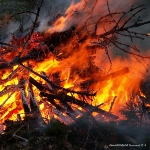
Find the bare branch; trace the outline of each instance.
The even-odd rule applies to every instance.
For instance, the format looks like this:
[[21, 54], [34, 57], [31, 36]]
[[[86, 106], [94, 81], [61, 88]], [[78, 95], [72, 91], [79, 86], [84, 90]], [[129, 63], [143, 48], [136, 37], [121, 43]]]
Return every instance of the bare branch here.
[[18, 56], [21, 57], [25, 50], [26, 45], [30, 39], [32, 35], [33, 34], [37, 24], [40, 12], [41, 6], [42, 8], [43, 0], [41, 0], [41, 4], [38, 6], [37, 2], [36, 4], [34, 0], [31, 1], [36, 5], [37, 9], [36, 16], [32, 27], [31, 28], [30, 34], [29, 35], [25, 43], [24, 42], [24, 47], [23, 47], [21, 52], [20, 52]]
[[125, 52], [126, 53], [131, 54], [131, 55], [139, 57], [144, 59], [147, 58], [145, 59], [150, 59], [150, 56], [142, 56], [142, 55], [131, 52], [124, 49], [119, 46], [114, 42], [112, 42], [117, 48]]

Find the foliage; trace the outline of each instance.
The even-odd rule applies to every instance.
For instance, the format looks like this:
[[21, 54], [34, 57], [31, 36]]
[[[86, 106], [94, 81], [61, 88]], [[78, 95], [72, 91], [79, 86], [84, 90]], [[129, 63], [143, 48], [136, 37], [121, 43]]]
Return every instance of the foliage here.
[[51, 120], [49, 124], [47, 126], [45, 132], [47, 136], [50, 136], [55, 138], [55, 140], [54, 144], [59, 144], [57, 145], [61, 144], [60, 145], [66, 141], [67, 139], [68, 134], [68, 130], [66, 125], [57, 120], [53, 119], [54, 120]]

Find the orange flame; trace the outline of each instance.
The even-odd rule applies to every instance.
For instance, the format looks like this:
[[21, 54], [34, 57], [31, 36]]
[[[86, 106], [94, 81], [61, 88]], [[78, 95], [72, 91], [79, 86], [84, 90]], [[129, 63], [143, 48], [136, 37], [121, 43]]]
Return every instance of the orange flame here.
[[[106, 55], [104, 50], [99, 48], [94, 50], [98, 52], [90, 56], [96, 57], [90, 63], [95, 65], [100, 68], [100, 71], [95, 73], [89, 72], [86, 68], [90, 67], [89, 60], [89, 51], [87, 48], [91, 39], [89, 38], [81, 45], [76, 41], [76, 37], [69, 40], [64, 49], [60, 49], [60, 53], [70, 53], [69, 57], [59, 60], [52, 57], [52, 55], [48, 56], [44, 61], [36, 63], [35, 67], [32, 69], [36, 72], [40, 74], [41, 71], [43, 71], [50, 77], [54, 73], [60, 72], [60, 76], [61, 84], [64, 88], [72, 88], [77, 91], [81, 90], [80, 84], [89, 79], [94, 79], [96, 82], [89, 86], [89, 90], [97, 91], [97, 95], [92, 102], [92, 105], [96, 106], [104, 103], [100, 108], [106, 111], [110, 111], [115, 114], [119, 116], [119, 111], [129, 100], [133, 92], [138, 92], [141, 80], [145, 76], [146, 72], [145, 68], [132, 57], [125, 59], [117, 57], [118, 58], [113, 58], [113, 55], [110, 54], [113, 62], [111, 70], [112, 71], [108, 73], [114, 72], [128, 66], [130, 73], [104, 81], [101, 80], [101, 77], [107, 75], [110, 65], [110, 63]], [[60, 17], [47, 32], [51, 33], [56, 32], [60, 32], [65, 30], [73, 25], [76, 25], [76, 23], [81, 21], [81, 26], [91, 14], [89, 8], [85, 9], [84, 8], [85, 3], [82, 0], [80, 3], [71, 5], [66, 12], [66, 17]], [[0, 98], [0, 122], [4, 122], [4, 120], [9, 119], [16, 120], [16, 114], [23, 114], [23, 110], [21, 101], [21, 97], [18, 89], [17, 88], [13, 94], [9, 97], [12, 91], [7, 94], [2, 95]], [[43, 41], [43, 37], [35, 32], [31, 39], [30, 43], [26, 48], [26, 53], [27, 53], [34, 48], [43, 48], [39, 41]], [[14, 85], [17, 85], [19, 81], [19, 76], [1, 85], [0, 86], [0, 92], [6, 87]], [[48, 116], [48, 110], [50, 109], [46, 104], [42, 103], [39, 106], [43, 116]], [[92, 13], [96, 14], [97, 12], [102, 11], [98, 14], [106, 12], [103, 8], [104, 2], [99, 2], [96, 7], [96, 8]], [[39, 91], [34, 86], [33, 90], [37, 100], [39, 102], [41, 101], [41, 97], [39, 95]], [[32, 76], [35, 80], [40, 81], [44, 84], [45, 82], [37, 76], [29, 72], [27, 76]], [[14, 54], [6, 55], [6, 60], [10, 60], [17, 55], [16, 52]], [[4, 76], [0, 79], [6, 79], [12, 70], [7, 70]], [[99, 26], [97, 34], [103, 33], [102, 28]], [[75, 46], [78, 46], [78, 51], [75, 51]], [[21, 51], [22, 47], [19, 47], [17, 52]], [[59, 117], [54, 113], [55, 118]], [[12, 69], [14, 70], [18, 66], [16, 66]], [[72, 11], [76, 9], [79, 11]], [[88, 13], [90, 15], [85, 17]], [[109, 29], [110, 27], [108, 24], [107, 26]], [[81, 71], [86, 70], [85, 73]], [[30, 62], [34, 64], [34, 61]], [[82, 108], [78, 108], [78, 109], [82, 110]], [[101, 9], [100, 11], [99, 5]], [[148, 61], [144, 63], [148, 63]], [[89, 28], [92, 29], [92, 27]]]

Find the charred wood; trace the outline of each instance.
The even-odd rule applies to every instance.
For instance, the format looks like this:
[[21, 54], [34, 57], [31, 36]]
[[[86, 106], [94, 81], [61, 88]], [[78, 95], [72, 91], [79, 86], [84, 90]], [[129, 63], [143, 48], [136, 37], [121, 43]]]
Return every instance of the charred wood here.
[[[56, 107], [56, 109], [60, 110], [61, 111], [65, 111], [63, 107], [57, 104], [56, 103], [54, 100], [55, 99], [59, 99], [55, 97], [57, 97], [57, 95], [51, 94], [49, 94], [45, 92], [40, 92], [40, 96], [45, 97], [47, 97], [47, 99], [50, 103]], [[68, 106], [67, 102], [63, 101], [63, 103], [61, 100], [61, 104], [66, 107], [68, 107], [66, 108], [70, 110], [68, 111], [73, 111], [69, 105]], [[60, 98], [59, 95], [58, 97]]]
[[[98, 81], [100, 81], [103, 82], [101, 81], [106, 81], [114, 78], [117, 77], [121, 76], [125, 74], [129, 73], [129, 69], [127, 67], [125, 68], [124, 68], [121, 70], [108, 74], [104, 76], [101, 76], [97, 79], [100, 79]], [[84, 81], [86, 82], [81, 83], [81, 87], [85, 87], [93, 84], [97, 82], [97, 81], [96, 79], [92, 79], [88, 80]]]
[[30, 103], [30, 107], [31, 111], [30, 115], [27, 116], [26, 119], [28, 123], [31, 130], [40, 127], [38, 126], [43, 126], [45, 124], [40, 111], [37, 101], [34, 95], [31, 83], [29, 83], [28, 90]]
[[50, 83], [51, 82], [49, 78], [45, 73], [46, 72], [41, 72], [42, 75], [48, 80], [49, 80], [49, 84], [48, 82], [46, 82], [47, 86], [50, 90], [53, 90], [53, 88], [51, 84]]
[[30, 103], [31, 111], [33, 114], [40, 114], [40, 112], [38, 104], [36, 99], [34, 95], [33, 88], [32, 90], [32, 86], [29, 82], [28, 90]]
[[54, 89], [53, 91], [48, 88], [45, 87], [39, 83], [31, 77], [29, 78], [29, 82], [34, 85], [40, 90], [40, 89], [43, 90], [49, 90], [47, 91], [54, 93], [52, 92], [56, 93], [55, 92], [57, 93], [58, 90], [61, 90], [61, 93], [66, 93], [77, 94], [83, 96], [87, 96], [87, 97], [91, 96], [95, 96], [96, 95], [96, 91], [95, 93], [91, 93], [79, 91], [75, 91], [68, 89], [66, 89], [57, 85], [56, 85], [49, 80], [48, 80], [44, 77], [40, 75], [39, 76], [50, 84], [57, 90], [55, 91]]
[[48, 91], [48, 89], [34, 79], [30, 76], [29, 81], [29, 82], [35, 86], [41, 91], [43, 91], [47, 89]]
[[24, 88], [26, 87], [21, 87], [20, 90], [22, 102], [25, 114], [25, 115], [30, 113], [30, 111], [27, 100]]
[[109, 111], [110, 113], [112, 109], [114, 104], [117, 97], [116, 95], [113, 99], [112, 103], [111, 101], [111, 105]]
[[97, 107], [91, 105], [83, 101], [77, 99], [73, 97], [67, 95], [63, 95], [63, 96], [53, 94], [49, 94], [45, 92], [40, 92], [40, 96], [54, 98], [52, 99], [57, 99], [61, 101], [63, 104], [63, 102], [67, 102], [78, 105], [79, 106], [87, 110], [87, 111], [91, 110], [106, 116], [107, 117], [114, 118], [112, 119], [117, 119], [118, 117], [109, 112], [107, 112]]
[[39, 56], [41, 60], [42, 57], [44, 57], [45, 59], [46, 55], [44, 55], [48, 53], [48, 51], [47, 50], [43, 51], [41, 49], [41, 51], [34, 49], [30, 51], [30, 53], [29, 51], [27, 55], [21, 57], [21, 58], [17, 56], [10, 62], [6, 62], [0, 63], [0, 70], [7, 69], [7, 68], [11, 68], [16, 65], [24, 62], [30, 60], [37, 60], [38, 61]]
[[47, 95], [47, 99], [57, 110], [61, 111], [65, 111], [63, 107], [58, 104], [56, 104], [56, 101], [55, 103], [53, 96], [52, 98], [50, 94], [48, 97]]
[[71, 29], [68, 30], [63, 32], [58, 33], [58, 32], [51, 33], [53, 34], [45, 33], [44, 36], [45, 42], [48, 47], [52, 47], [50, 46], [53, 45], [55, 47], [61, 44], [61, 43], [65, 43], [63, 44], [67, 43], [70, 38], [73, 37], [73, 30]]

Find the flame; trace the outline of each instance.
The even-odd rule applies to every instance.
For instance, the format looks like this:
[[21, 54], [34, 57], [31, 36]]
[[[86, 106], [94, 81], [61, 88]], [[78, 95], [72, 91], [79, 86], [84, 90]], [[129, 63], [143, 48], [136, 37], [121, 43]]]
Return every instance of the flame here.
[[147, 105], [145, 106], [150, 108], [150, 104], [145, 104]]
[[[116, 95], [116, 99], [114, 101], [111, 112], [117, 115], [119, 115], [119, 110], [125, 106], [125, 105], [130, 99], [133, 91], [137, 91], [139, 90], [140, 82], [142, 78], [142, 75], [138, 72], [135, 71], [136, 68], [140, 68], [144, 73], [144, 70], [138, 62], [131, 58], [130, 60], [122, 60], [118, 58], [114, 58], [113, 61], [113, 66], [111, 72], [117, 71], [121, 68], [126, 67], [132, 68], [129, 73], [124, 75], [113, 78], [105, 81], [101, 81], [101, 75], [87, 73], [85, 79], [83, 79], [76, 73], [72, 73], [72, 69], [71, 71], [72, 66], [76, 66], [77, 68], [81, 68], [83, 69], [87, 67], [87, 64], [81, 63], [83, 62], [76, 63], [77, 59], [76, 56], [71, 56], [71, 57], [64, 59], [60, 61], [54, 59], [54, 58], [50, 57], [42, 62], [40, 62], [32, 69], [38, 73], [42, 71], [46, 72], [47, 75], [51, 75], [53, 73], [58, 72], [62, 72], [60, 73], [61, 85], [65, 88], [72, 88], [77, 91], [80, 90], [80, 84], [90, 78], [94, 78], [97, 82], [92, 85], [91, 85], [90, 89], [93, 89], [98, 92], [92, 103], [94, 106], [100, 105], [98, 104], [104, 103], [100, 108], [106, 111], [109, 111], [114, 98]], [[23, 110], [19, 94], [19, 93], [18, 89], [1, 108], [1, 113], [5, 109], [7, 109], [6, 113], [2, 114], [1, 117], [1, 122], [9, 118], [14, 120], [16, 119], [15, 114], [22, 114]], [[0, 86], [0, 90], [2, 91], [6, 86], [13, 85], [17, 85], [19, 81], [17, 77], [12, 80], [11, 80]], [[39, 90], [34, 87], [33, 86], [34, 93], [38, 102], [40, 102], [41, 98], [39, 95]], [[43, 116], [47, 113], [44, 105], [43, 103], [39, 106]], [[1, 96], [0, 106], [7, 99], [8, 95], [8, 94]], [[41, 80], [38, 76], [36, 76], [31, 73], [28, 75], [34, 77], [37, 81]], [[84, 55], [80, 55], [79, 59], [84, 60], [89, 59]], [[7, 77], [9, 73], [8, 71], [3, 77], [3, 79], [7, 78]], [[105, 67], [109, 66], [109, 62], [105, 62]], [[101, 62], [97, 62], [97, 57], [95, 60], [96, 65], [97, 63], [101, 64]], [[55, 118], [58, 118], [58, 115], [54, 115]], [[106, 55], [104, 54], [101, 56], [103, 57]], [[66, 63], [68, 62], [72, 62], [70, 64]], [[18, 107], [18, 103], [20, 107], [19, 109]], [[79, 53], [83, 50], [81, 49]], [[14, 69], [17, 67], [15, 65]], [[43, 85], [44, 81], [42, 80]], [[78, 109], [82, 110], [82, 108]], [[78, 51], [77, 54], [78, 56]], [[108, 74], [103, 74], [106, 75]]]
[[[49, 55], [42, 61], [37, 62], [31, 61], [32, 67], [34, 71], [40, 74], [43, 70], [51, 80], [54, 73], [59, 73], [61, 82], [60, 83], [62, 87], [66, 88], [70, 88], [77, 91], [81, 90], [80, 84], [90, 79], [94, 79], [96, 82], [89, 86], [87, 90], [93, 90], [98, 92], [92, 103], [93, 106], [97, 106], [103, 103], [103, 104], [100, 108], [106, 111], [110, 111], [116, 115], [120, 115], [119, 110], [124, 107], [126, 103], [130, 100], [133, 92], [139, 92], [140, 83], [142, 79], [146, 73], [146, 69], [132, 57], [125, 59], [119, 57], [115, 58], [110, 54], [113, 63], [110, 73], [120, 70], [126, 67], [128, 67], [130, 71], [128, 74], [124, 74], [120, 76], [103, 81], [102, 77], [107, 75], [110, 65], [110, 63], [106, 55], [104, 50], [100, 48], [96, 49], [95, 47], [96, 54], [91, 55], [87, 47], [91, 40], [89, 36], [82, 45], [78, 44], [76, 35], [69, 40], [63, 48], [59, 47], [59, 55], [69, 54], [69, 56], [65, 57], [61, 60], [54, 58], [53, 55]], [[46, 33], [61, 32], [66, 30], [70, 27], [76, 24], [79, 29], [91, 15], [90, 8], [84, 9], [84, 0], [76, 4], [72, 3], [66, 12], [65, 16], [60, 17], [54, 22], [52, 26]], [[7, 94], [3, 94], [0, 98], [0, 123], [4, 123], [4, 120], [9, 119], [16, 120], [16, 114], [24, 114], [23, 109], [21, 101], [21, 98], [18, 87], [12, 94], [10, 98], [11, 91]], [[32, 35], [30, 43], [26, 48], [24, 55], [31, 51], [34, 49], [42, 50], [40, 49], [48, 49], [48, 47], [42, 43], [44, 38], [44, 37], [37, 32]], [[49, 116], [48, 110], [51, 108], [46, 103], [41, 103], [41, 98], [39, 95], [39, 90], [35, 87], [33, 87], [34, 94], [39, 104], [40, 109], [43, 116]], [[7, 87], [18, 84], [20, 79], [18, 76], [5, 83], [0, 85], [0, 91]], [[103, 8], [104, 2], [98, 2], [95, 11], [92, 12], [92, 14], [97, 14], [100, 10], [103, 15], [105, 11]], [[21, 71], [22, 75], [26, 73], [27, 77], [32, 76], [36, 80], [42, 82], [43, 85], [45, 82], [37, 76], [32, 73], [26, 71], [25, 73]], [[6, 70], [5, 74], [1, 78], [2, 81], [7, 78], [11, 72], [15, 70], [19, 66], [15, 65], [13, 70]], [[7, 54], [4, 59], [11, 61], [17, 54], [16, 52]], [[89, 71], [93, 66], [97, 66], [97, 68], [101, 68], [96, 72]], [[100, 26], [97, 32], [98, 35], [104, 32]], [[94, 57], [89, 63], [89, 55]], [[57, 114], [53, 114], [54, 118], [59, 118]], [[17, 51], [19, 52], [23, 49], [20, 46]], [[77, 22], [81, 22], [80, 27], [77, 24]], [[107, 29], [109, 29], [111, 25], [107, 25]], [[83, 110], [80, 106], [77, 110]], [[96, 18], [90, 21], [95, 22]], [[21, 44], [24, 39], [20, 39]], [[96, 113], [93, 113], [93, 116], [96, 116]], [[146, 61], [145, 63], [147, 64], [150, 62]], [[76, 47], [79, 49], [76, 52]], [[28, 93], [26, 86], [26, 93]], [[79, 96], [73, 95], [77, 98]], [[81, 116], [78, 114], [77, 118]], [[94, 29], [91, 26], [90, 29]], [[66, 116], [66, 114], [63, 115]]]
[[145, 96], [140, 90], [140, 95], [145, 98], [146, 98], [146, 94]]

